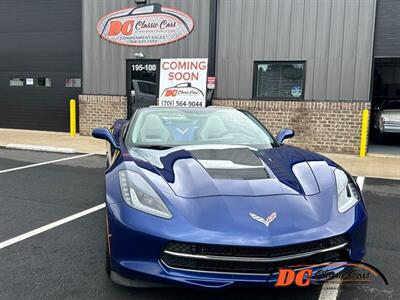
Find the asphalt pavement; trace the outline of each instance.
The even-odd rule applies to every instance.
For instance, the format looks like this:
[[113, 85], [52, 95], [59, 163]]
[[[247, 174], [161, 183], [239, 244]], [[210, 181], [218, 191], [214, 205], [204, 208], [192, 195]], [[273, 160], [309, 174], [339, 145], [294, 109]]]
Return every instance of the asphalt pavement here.
[[[193, 290], [173, 287], [164, 289], [135, 289], [118, 286], [110, 282], [104, 270], [104, 208], [98, 210], [54, 228], [21, 240], [0, 249], [0, 299], [173, 299], [268, 299], [320, 299], [321, 286], [313, 286], [306, 288], [239, 289], [231, 289], [220, 291]], [[76, 155], [70, 155], [0, 149], [0, 244], [23, 234], [104, 203], [104, 174], [105, 156], [95, 155], [75, 158]], [[340, 285], [337, 299], [400, 299], [400, 276], [398, 271], [400, 267], [400, 181], [366, 178], [363, 190], [369, 213], [367, 262], [380, 269], [389, 281], [389, 286], [384, 285], [378, 278], [370, 284], [361, 286]], [[55, 160], [56, 162], [25, 168], [25, 166]], [[57, 161], [66, 158], [73, 158], [68, 160]]]

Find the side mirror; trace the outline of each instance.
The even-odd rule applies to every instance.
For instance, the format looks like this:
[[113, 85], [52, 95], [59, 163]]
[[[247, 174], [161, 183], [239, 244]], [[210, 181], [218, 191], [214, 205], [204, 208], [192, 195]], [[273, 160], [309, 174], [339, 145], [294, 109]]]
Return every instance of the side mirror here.
[[375, 106], [377, 107], [373, 107], [375, 108], [373, 109], [375, 112], [379, 112], [380, 111], [380, 107], [379, 106]]
[[283, 128], [285, 129], [281, 129], [276, 137], [276, 140], [280, 143], [281, 143], [286, 139], [291, 138], [295, 136], [295, 132], [291, 129]]
[[111, 133], [107, 128], [94, 128], [92, 132], [92, 135], [94, 138], [101, 139], [108, 141], [114, 148], [120, 150], [120, 148], [117, 142], [114, 137]]

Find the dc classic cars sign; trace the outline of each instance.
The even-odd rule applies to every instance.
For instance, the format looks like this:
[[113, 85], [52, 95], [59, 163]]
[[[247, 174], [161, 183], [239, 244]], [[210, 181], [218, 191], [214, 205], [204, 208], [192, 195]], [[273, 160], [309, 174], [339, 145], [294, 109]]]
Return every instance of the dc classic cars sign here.
[[183, 58], [179, 59], [162, 59], [160, 65], [159, 106], [166, 106], [197, 107], [205, 107], [207, 77], [208, 58], [190, 58], [192, 59]]
[[113, 43], [131, 46], [156, 46], [171, 43], [183, 38], [190, 34], [194, 27], [194, 22], [190, 15], [176, 9], [162, 6], [159, 4], [151, 4], [137, 7], [123, 9], [109, 14], [101, 18], [97, 25], [97, 31], [101, 37]]

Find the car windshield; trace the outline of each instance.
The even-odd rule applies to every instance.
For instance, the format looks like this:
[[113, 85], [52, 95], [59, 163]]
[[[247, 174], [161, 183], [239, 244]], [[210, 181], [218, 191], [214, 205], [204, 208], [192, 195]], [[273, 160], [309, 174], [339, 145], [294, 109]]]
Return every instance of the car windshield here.
[[267, 148], [271, 148], [275, 145], [275, 141], [266, 129], [249, 113], [230, 108], [167, 108], [156, 107], [152, 108], [146, 108], [138, 110], [130, 127], [125, 138], [126, 144], [132, 147], [137, 147], [159, 149], [188, 145], [204, 145], [211, 144], [240, 145], [263, 149]]
[[400, 100], [390, 100], [386, 101], [383, 105], [382, 110], [387, 109], [400, 109]]

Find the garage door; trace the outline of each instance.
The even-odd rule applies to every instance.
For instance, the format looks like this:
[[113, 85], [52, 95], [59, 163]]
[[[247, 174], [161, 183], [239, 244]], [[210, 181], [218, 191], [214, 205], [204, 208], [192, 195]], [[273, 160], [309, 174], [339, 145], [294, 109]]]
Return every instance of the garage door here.
[[400, 1], [396, 0], [377, 0], [375, 35], [374, 50], [374, 57], [400, 57], [400, 20], [399, 16], [400, 6]]
[[81, 15], [81, 0], [51, 0], [39, 0], [35, 1], [27, 0], [1, 0], [0, 5], [0, 38], [1, 42], [0, 55], [0, 128], [9, 128], [57, 131], [69, 131], [69, 106], [68, 102], [70, 98], [77, 98], [81, 91], [82, 60], [81, 55], [82, 44]]

